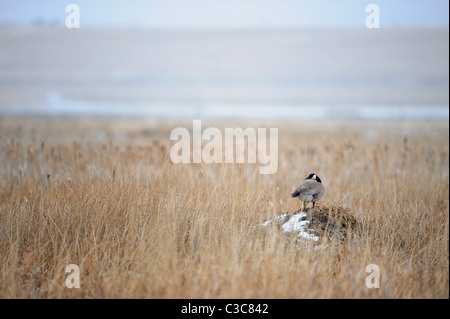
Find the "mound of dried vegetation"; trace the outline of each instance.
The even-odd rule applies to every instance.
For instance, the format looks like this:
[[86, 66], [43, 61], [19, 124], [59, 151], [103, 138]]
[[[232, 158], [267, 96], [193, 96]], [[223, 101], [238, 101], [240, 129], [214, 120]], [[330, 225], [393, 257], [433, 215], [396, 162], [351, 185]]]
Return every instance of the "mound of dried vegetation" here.
[[323, 204], [318, 205], [314, 208], [307, 208], [284, 214], [274, 219], [265, 222], [262, 226], [267, 226], [273, 224], [279, 229], [286, 233], [294, 233], [300, 241], [313, 241], [320, 245], [326, 241], [335, 240], [345, 240], [349, 238], [354, 238], [360, 225], [356, 218], [350, 212], [351, 210], [336, 204]]

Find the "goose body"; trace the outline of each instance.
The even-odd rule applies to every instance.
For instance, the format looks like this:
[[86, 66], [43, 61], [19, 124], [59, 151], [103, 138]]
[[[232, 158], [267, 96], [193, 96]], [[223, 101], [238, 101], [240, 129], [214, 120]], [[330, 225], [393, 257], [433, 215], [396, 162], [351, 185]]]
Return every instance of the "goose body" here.
[[315, 174], [311, 173], [302, 184], [300, 184], [297, 188], [291, 195], [293, 198], [298, 197], [303, 203], [304, 208], [306, 203], [311, 202], [313, 203], [313, 207], [314, 209], [315, 202], [319, 201], [323, 196], [325, 192], [325, 189], [321, 182], [320, 178]]

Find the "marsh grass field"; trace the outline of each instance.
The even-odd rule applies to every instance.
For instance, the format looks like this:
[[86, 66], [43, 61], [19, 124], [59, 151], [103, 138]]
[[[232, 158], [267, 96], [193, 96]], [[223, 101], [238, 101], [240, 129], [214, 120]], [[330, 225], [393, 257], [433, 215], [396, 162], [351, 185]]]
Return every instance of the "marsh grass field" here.
[[[447, 121], [300, 121], [249, 122], [241, 121], [204, 121], [204, 127], [279, 127], [279, 165], [275, 175], [258, 174], [258, 164], [174, 164], [170, 159], [170, 131], [176, 127], [192, 127], [192, 122], [161, 121], [149, 119], [28, 117], [0, 117], [0, 298], [449, 298], [449, 129]], [[318, 205], [339, 205], [349, 209], [360, 225], [357, 235], [352, 241], [330, 240], [328, 248], [317, 251], [289, 244], [289, 238], [274, 227], [260, 227], [264, 221], [300, 208], [301, 203], [289, 195], [311, 171], [319, 174], [327, 191]], [[67, 264], [77, 264], [80, 270], [80, 288], [68, 289], [65, 284]], [[368, 289], [365, 284], [368, 264], [377, 264], [380, 270], [380, 288]]]

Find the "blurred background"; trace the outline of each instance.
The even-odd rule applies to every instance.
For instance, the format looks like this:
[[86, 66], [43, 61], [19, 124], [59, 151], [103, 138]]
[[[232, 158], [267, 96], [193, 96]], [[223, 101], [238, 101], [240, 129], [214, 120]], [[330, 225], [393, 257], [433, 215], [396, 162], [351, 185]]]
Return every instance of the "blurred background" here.
[[[143, 116], [172, 118], [209, 117], [232, 118], [352, 118], [373, 119], [398, 118], [440, 119], [449, 117], [449, 2], [444, 0], [422, 1], [394, 0], [362, 1], [358, 0], [322, 0], [310, 1], [288, 0], [192, 0], [66, 1], [1, 0], [0, 5], [0, 114]], [[372, 3], [379, 6], [380, 28], [367, 28], [366, 20], [370, 14], [365, 8]], [[79, 9], [80, 28], [67, 28], [66, 20], [71, 13], [65, 11], [68, 4], [76, 4]]]

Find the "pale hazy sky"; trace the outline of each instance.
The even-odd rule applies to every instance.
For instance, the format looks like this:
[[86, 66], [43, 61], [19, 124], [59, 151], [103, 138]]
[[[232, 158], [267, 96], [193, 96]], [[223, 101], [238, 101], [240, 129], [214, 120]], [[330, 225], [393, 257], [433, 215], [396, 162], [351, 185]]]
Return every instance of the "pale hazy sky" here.
[[373, 3], [379, 5], [381, 27], [417, 27], [428, 26], [449, 27], [449, 2], [445, 0], [332, 0], [182, 0], [77, 0], [69, 1], [51, 0], [0, 0], [0, 24], [40, 22], [50, 22], [63, 25], [68, 14], [65, 10], [66, 5], [73, 3], [79, 5], [81, 26], [89, 27], [140, 28], [184, 28], [207, 29], [271, 28], [314, 27], [332, 28], [347, 27], [365, 27], [365, 20], [368, 14], [364, 11], [367, 5]]

